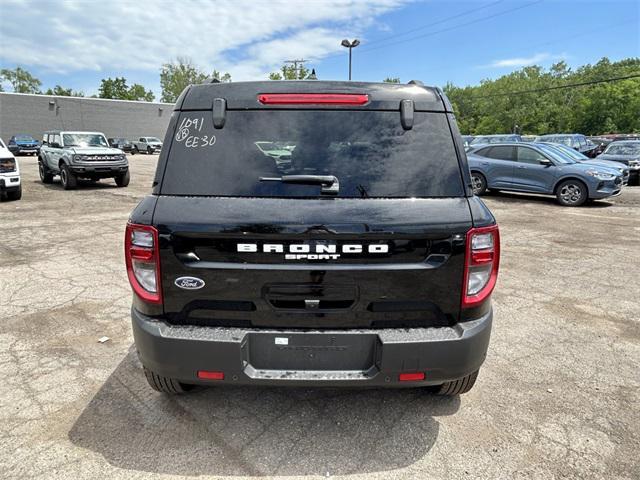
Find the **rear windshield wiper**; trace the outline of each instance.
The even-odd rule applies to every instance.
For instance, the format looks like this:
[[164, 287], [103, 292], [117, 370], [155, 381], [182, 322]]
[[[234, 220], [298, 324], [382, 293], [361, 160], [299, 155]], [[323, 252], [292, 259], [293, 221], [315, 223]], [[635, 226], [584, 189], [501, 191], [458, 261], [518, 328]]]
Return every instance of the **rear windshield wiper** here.
[[321, 185], [321, 193], [336, 195], [339, 193], [339, 182], [337, 177], [330, 175], [285, 175], [281, 177], [260, 177], [259, 181], [277, 181], [285, 183], [316, 185]]

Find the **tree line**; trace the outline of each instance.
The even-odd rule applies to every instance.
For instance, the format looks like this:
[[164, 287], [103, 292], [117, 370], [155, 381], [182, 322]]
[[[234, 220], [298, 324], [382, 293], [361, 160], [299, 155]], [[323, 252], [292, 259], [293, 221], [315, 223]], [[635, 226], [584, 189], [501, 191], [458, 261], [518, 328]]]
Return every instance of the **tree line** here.
[[459, 87], [449, 83], [443, 89], [452, 103], [460, 129], [465, 134], [519, 133], [535, 135], [549, 133], [573, 132], [591, 135], [622, 132], [627, 133], [640, 132], [640, 58], [630, 58], [615, 62], [603, 57], [598, 63], [585, 65], [573, 70], [563, 61], [556, 63], [547, 69], [537, 66], [528, 66], [493, 80], [484, 80], [477, 86]]
[[[573, 70], [564, 62], [555, 63], [548, 69], [538, 66], [527, 66], [493, 80], [482, 80], [479, 85], [462, 87], [447, 83], [443, 89], [452, 103], [461, 131], [467, 134], [516, 133], [529, 134], [541, 134], [553, 132], [577, 132], [589, 135], [614, 132], [640, 132], [640, 77], [620, 79], [640, 73], [640, 58], [630, 58], [615, 62], [603, 58], [594, 65], [585, 65]], [[231, 74], [214, 71], [208, 73], [196, 66], [189, 58], [180, 57], [171, 62], [163, 64], [160, 71], [161, 101], [173, 104], [186, 86], [216, 79], [221, 82], [231, 82]], [[85, 96], [81, 92], [58, 85], [41, 92], [42, 82], [21, 67], [0, 70], [0, 80], [11, 84], [15, 92], [67, 96]], [[124, 77], [102, 79], [97, 95], [92, 97], [128, 100], [155, 101], [153, 92], [136, 83], [129, 85]], [[283, 65], [279, 70], [268, 75], [269, 80], [316, 79], [315, 70], [299, 65]], [[400, 83], [400, 77], [386, 77], [383, 82]]]

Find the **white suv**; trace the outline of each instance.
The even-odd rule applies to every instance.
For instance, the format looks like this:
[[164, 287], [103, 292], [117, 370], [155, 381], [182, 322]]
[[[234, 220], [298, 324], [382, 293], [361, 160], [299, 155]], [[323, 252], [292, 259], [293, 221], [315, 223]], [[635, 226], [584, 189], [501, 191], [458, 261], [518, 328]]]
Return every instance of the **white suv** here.
[[19, 166], [13, 154], [8, 149], [2, 140], [0, 138], [0, 197], [6, 196], [8, 200], [18, 200], [22, 197], [22, 192]]

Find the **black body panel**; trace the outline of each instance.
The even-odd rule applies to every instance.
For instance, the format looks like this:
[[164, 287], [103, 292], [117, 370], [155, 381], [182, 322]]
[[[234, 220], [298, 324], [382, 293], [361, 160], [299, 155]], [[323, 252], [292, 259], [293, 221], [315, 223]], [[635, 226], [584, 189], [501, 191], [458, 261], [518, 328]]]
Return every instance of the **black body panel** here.
[[[398, 200], [371, 199], [363, 200], [354, 199], [300, 200], [163, 196], [158, 198], [153, 221], [159, 232], [165, 316], [169, 321], [179, 324], [258, 327], [323, 328], [385, 327], [450, 325], [456, 322], [459, 316], [464, 257], [464, 234], [472, 225], [467, 198]], [[340, 253], [339, 258], [286, 260], [284, 252], [237, 252], [238, 244], [279, 245], [286, 249], [291, 245], [334, 245], [339, 253], [344, 245], [363, 245], [363, 253]], [[193, 276], [206, 282], [204, 288], [197, 290], [183, 290], [174, 283], [182, 276]], [[368, 245], [386, 245], [389, 251], [381, 254], [367, 253]], [[306, 306], [304, 302], [318, 300], [318, 305]]]

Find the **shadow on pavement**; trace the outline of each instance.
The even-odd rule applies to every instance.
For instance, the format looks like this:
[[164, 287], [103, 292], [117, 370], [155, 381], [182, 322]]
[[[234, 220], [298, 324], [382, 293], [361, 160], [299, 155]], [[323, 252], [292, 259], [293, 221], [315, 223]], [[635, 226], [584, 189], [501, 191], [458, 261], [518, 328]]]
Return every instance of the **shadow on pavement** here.
[[[117, 186], [112, 178], [106, 178], [99, 181], [94, 181], [83, 179], [78, 179], [78, 185], [76, 190], [90, 190], [117, 189]], [[56, 190], [65, 191], [58, 177], [53, 180], [53, 183], [47, 184], [43, 184], [39, 179], [31, 182], [34, 184], [49, 190]]]
[[[557, 202], [555, 196], [546, 195], [542, 195], [500, 191], [492, 191], [480, 198], [495, 200], [504, 203], [528, 203], [532, 202], [543, 203], [563, 208], [572, 208], [570, 207], [564, 207]], [[579, 208], [605, 208], [614, 205], [608, 201], [610, 199], [604, 199], [602, 200], [589, 200]]]
[[327, 475], [339, 475], [392, 470], [408, 466], [420, 459], [432, 448], [438, 436], [439, 424], [433, 417], [451, 415], [459, 409], [460, 398], [435, 397], [420, 389], [386, 390], [232, 387], [200, 389], [187, 395], [171, 397], [152, 391], [145, 380], [133, 346], [127, 355], [77, 419], [68, 436], [73, 444], [100, 454], [112, 465], [124, 469], [175, 475]]

